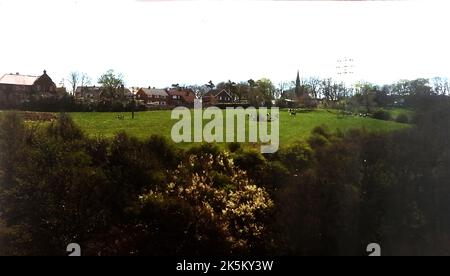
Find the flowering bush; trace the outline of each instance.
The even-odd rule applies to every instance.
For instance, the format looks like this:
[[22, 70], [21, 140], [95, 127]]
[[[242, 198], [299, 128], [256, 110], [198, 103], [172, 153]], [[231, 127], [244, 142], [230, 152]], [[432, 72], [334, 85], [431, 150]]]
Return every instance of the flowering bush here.
[[207, 215], [223, 232], [232, 249], [239, 251], [248, 249], [255, 242], [261, 241], [265, 233], [265, 219], [274, 205], [265, 189], [258, 187], [250, 182], [246, 172], [239, 169], [234, 165], [233, 159], [227, 153], [214, 154], [190, 155], [186, 161], [179, 164], [178, 168], [172, 172], [171, 180], [164, 190], [153, 190], [140, 197], [141, 203], [150, 202], [157, 198], [175, 197], [184, 200], [197, 210], [198, 214]]

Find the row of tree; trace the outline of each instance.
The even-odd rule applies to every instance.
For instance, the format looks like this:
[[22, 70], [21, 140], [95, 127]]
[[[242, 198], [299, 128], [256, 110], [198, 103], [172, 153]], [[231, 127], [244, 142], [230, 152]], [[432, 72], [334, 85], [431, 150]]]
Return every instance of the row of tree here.
[[[286, 92], [298, 90], [299, 85], [301, 89], [301, 93], [310, 95], [313, 99], [323, 99], [334, 101], [357, 94], [361, 94], [368, 90], [376, 90], [386, 95], [393, 96], [406, 96], [418, 93], [423, 94], [450, 95], [450, 83], [448, 78], [440, 77], [429, 79], [401, 80], [395, 83], [388, 85], [378, 85], [366, 82], [358, 82], [352, 87], [348, 87], [343, 83], [330, 78], [308, 77], [310, 78], [300, 78], [296, 81], [284, 81], [274, 85], [270, 79], [261, 79], [256, 81], [252, 79], [244, 82], [234, 82], [230, 80], [226, 82], [221, 82], [216, 85], [211, 81], [203, 85], [184, 85], [183, 88], [190, 88], [196, 92], [199, 98], [208, 92], [215, 89], [220, 90], [225, 89], [240, 97], [252, 98], [253, 93], [257, 96], [269, 98], [273, 100], [281, 98]], [[99, 77], [97, 83], [104, 87], [116, 88], [125, 84], [124, 75], [119, 73], [114, 72], [114, 70], [109, 70]], [[87, 74], [75, 71], [70, 73], [68, 79], [73, 93], [78, 86], [86, 86], [92, 84], [92, 80]], [[180, 84], [173, 84], [172, 88], [180, 88]]]

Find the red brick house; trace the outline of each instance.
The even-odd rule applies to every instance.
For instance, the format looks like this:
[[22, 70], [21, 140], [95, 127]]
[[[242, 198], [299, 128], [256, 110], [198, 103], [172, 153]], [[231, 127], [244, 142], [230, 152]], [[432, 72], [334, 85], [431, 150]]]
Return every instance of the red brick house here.
[[169, 102], [169, 96], [165, 89], [140, 88], [137, 92], [136, 95], [136, 100], [148, 106], [165, 106], [169, 105], [168, 100]]
[[168, 104], [172, 106], [181, 106], [192, 107], [194, 104], [194, 100], [196, 99], [195, 92], [190, 89], [168, 89], [167, 93], [169, 97]]
[[63, 96], [60, 89], [59, 91], [55, 84], [45, 70], [42, 75], [38, 76], [22, 75], [18, 73], [14, 74], [6, 74], [0, 78], [0, 104], [3, 106], [14, 107], [26, 102], [36, 99], [59, 97]]
[[207, 93], [202, 97], [203, 103], [205, 105], [206, 105], [227, 104], [236, 102], [235, 101], [235, 97], [228, 91], [224, 89], [220, 90], [214, 90], [210, 91]]

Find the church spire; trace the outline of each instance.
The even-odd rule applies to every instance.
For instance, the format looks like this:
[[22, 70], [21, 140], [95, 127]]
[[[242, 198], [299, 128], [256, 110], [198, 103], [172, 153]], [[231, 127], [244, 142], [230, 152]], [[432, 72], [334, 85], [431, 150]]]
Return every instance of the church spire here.
[[301, 86], [301, 82], [299, 73], [299, 69], [297, 72], [296, 84], [295, 89], [295, 94], [298, 96], [300, 96]]

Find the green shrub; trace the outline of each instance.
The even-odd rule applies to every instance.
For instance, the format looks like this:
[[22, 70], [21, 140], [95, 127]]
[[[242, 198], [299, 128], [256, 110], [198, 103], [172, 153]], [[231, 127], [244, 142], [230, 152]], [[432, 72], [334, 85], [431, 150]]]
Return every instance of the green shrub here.
[[377, 111], [373, 114], [373, 118], [380, 120], [387, 120], [385, 121], [391, 120], [391, 114], [388, 112], [384, 110], [381, 109]]

